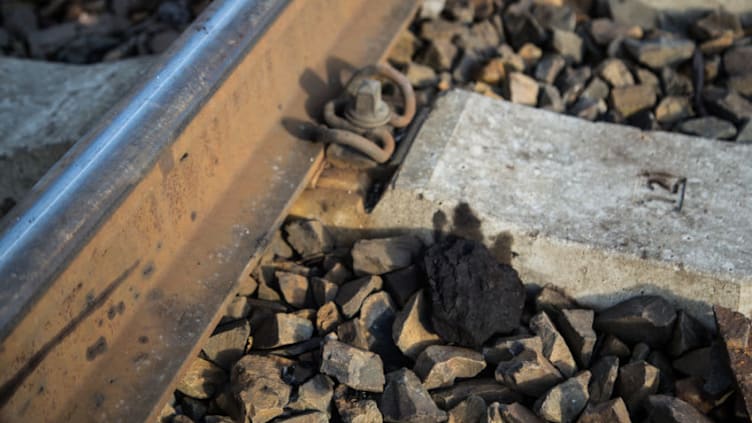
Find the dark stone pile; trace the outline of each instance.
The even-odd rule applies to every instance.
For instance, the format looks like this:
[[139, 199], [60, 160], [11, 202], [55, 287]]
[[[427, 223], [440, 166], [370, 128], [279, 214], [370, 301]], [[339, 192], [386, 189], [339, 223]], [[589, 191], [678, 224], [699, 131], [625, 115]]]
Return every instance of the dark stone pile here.
[[173, 403], [163, 412], [165, 422], [426, 422], [703, 422], [748, 422], [745, 404], [729, 365], [727, 347], [743, 362], [751, 325], [743, 316], [729, 314], [720, 320], [722, 338], [659, 296], [639, 296], [596, 313], [549, 286], [528, 297], [515, 269], [498, 262], [482, 244], [451, 236], [427, 248], [413, 235], [357, 241], [351, 249], [338, 249], [325, 228], [316, 221], [290, 221], [272, 244], [253, 276], [244, 281], [221, 322], [177, 388]]
[[735, 15], [721, 9], [667, 13], [652, 12], [638, 1], [608, 0], [528, 0], [510, 1], [488, 0], [427, 0], [409, 31], [403, 33], [389, 59], [405, 72], [426, 103], [438, 92], [457, 86], [493, 97], [502, 97], [512, 102], [576, 116], [588, 120], [621, 123], [647, 130], [677, 131], [698, 136], [752, 143], [752, 66], [752, 17]]
[[2, 0], [0, 4], [0, 54], [8, 56], [80, 64], [117, 60], [122, 58], [161, 53], [167, 48], [206, 6], [211, 0], [37, 0]]

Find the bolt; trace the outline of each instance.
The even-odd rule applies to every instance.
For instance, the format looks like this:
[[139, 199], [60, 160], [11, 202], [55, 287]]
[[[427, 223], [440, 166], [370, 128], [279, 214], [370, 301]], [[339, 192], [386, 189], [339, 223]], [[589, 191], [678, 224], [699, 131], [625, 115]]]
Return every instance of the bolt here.
[[388, 106], [381, 98], [381, 84], [378, 80], [370, 79], [365, 79], [360, 82], [353, 103], [346, 113], [348, 118], [353, 124], [366, 128], [372, 128], [384, 125], [389, 121], [391, 112]]

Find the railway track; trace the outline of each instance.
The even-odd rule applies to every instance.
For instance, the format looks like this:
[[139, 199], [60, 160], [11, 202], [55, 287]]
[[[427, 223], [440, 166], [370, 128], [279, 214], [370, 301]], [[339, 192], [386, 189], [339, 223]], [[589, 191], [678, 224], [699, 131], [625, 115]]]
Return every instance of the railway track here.
[[179, 378], [221, 317], [221, 312], [238, 284], [242, 284], [295, 199], [314, 177], [334, 185], [337, 175], [319, 175], [324, 153], [320, 144], [304, 141], [300, 135], [310, 122], [320, 118], [324, 104], [340, 92], [343, 75], [383, 59], [396, 35], [407, 25], [417, 6], [417, 1], [323, 0], [319, 1], [229, 0], [214, 2], [155, 67], [149, 78], [68, 153], [45, 177], [7, 219], [0, 243], [0, 368], [0, 421], [155, 421]]

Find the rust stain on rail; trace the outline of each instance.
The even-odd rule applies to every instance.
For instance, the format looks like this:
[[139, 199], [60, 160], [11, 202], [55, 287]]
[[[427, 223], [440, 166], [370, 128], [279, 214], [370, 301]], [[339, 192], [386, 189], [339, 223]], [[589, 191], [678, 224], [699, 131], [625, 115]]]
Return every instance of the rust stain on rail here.
[[301, 140], [295, 129], [318, 116], [325, 102], [338, 93], [345, 72], [381, 60], [398, 32], [406, 26], [416, 8], [416, 1], [329, 0], [314, 2], [293, 0], [167, 150], [162, 152], [153, 169], [137, 185], [0, 346], [2, 399], [0, 421], [153, 421], [173, 389], [176, 377], [186, 368], [220, 317], [220, 312], [237, 282], [257, 263], [257, 256], [323, 158], [321, 146]]

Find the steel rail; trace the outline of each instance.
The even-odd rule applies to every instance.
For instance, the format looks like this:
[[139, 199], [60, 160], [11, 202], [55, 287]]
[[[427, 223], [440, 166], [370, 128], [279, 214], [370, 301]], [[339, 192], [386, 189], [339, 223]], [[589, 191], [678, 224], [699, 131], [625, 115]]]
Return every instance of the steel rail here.
[[0, 404], [0, 421], [137, 421], [155, 419], [176, 380], [221, 316], [222, 307], [237, 284], [242, 282], [294, 198], [301, 191], [323, 157], [321, 146], [301, 140], [307, 121], [318, 118], [324, 103], [341, 89], [342, 73], [380, 60], [415, 10], [416, 1], [320, 0], [312, 1], [252, 0], [215, 1], [150, 73], [151, 77], [59, 161], [12, 214], [0, 241]]

